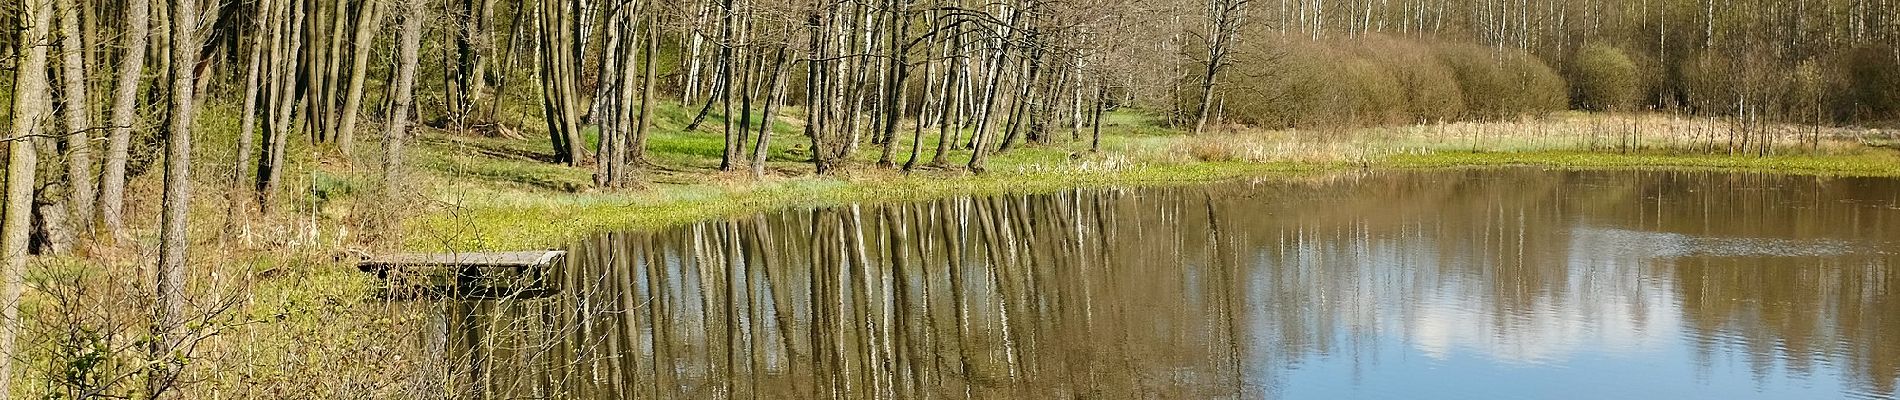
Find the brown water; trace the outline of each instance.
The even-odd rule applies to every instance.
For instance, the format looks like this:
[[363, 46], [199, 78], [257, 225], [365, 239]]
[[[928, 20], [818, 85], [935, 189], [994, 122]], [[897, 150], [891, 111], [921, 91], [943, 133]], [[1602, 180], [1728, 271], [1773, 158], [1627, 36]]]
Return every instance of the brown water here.
[[1354, 398], [1457, 399], [1583, 398], [1724, 399], [1895, 398], [1900, 356], [1900, 181], [1699, 172], [1570, 172], [1527, 169], [1352, 174], [1304, 182], [1234, 182], [1182, 188], [1073, 191], [1050, 195], [967, 198], [926, 203], [783, 211], [650, 233], [608, 233], [577, 244], [554, 297], [455, 303], [432, 343], [450, 350], [452, 372], [466, 396], [592, 398]]

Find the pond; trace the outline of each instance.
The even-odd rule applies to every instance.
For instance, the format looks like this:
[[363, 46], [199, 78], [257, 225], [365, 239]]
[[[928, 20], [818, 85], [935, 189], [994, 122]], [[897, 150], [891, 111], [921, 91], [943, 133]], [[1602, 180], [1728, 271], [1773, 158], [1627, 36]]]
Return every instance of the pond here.
[[1504, 169], [1363, 172], [1307, 179], [951, 199], [927, 203], [788, 210], [651, 232], [606, 233], [574, 244], [553, 296], [445, 303], [422, 341], [444, 353], [441, 369], [469, 397], [646, 398], [1397, 398], [1518, 399], [1522, 398], [1741, 399], [1895, 398], [1900, 350], [1900, 181], [1712, 172], [1567, 171]]

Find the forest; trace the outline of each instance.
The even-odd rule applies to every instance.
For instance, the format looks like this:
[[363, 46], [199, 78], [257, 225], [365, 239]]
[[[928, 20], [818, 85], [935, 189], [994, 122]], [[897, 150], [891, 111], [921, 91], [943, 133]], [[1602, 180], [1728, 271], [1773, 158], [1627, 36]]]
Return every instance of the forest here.
[[[1387, 127], [1517, 124], [1558, 115], [1671, 116], [1710, 125], [1670, 153], [1770, 157], [1831, 132], [1890, 128], [1900, 121], [1900, 5], [1892, 0], [971, 0], [451, 0], [7, 0], [0, 10], [0, 105], [6, 161], [0, 290], [0, 398], [198, 397], [202, 393], [270, 394], [321, 377], [231, 377], [220, 360], [241, 359], [230, 332], [302, 317], [256, 300], [271, 275], [313, 264], [330, 251], [426, 247], [436, 239], [415, 232], [440, 226], [442, 182], [504, 173], [468, 165], [457, 152], [523, 160], [507, 167], [579, 178], [527, 183], [574, 193], [635, 193], [685, 181], [743, 182], [880, 173], [994, 177], [1024, 170], [991, 166], [992, 157], [1039, 151], [1037, 158], [1095, 160], [1131, 138], [1163, 131], [1189, 138], [1259, 131], [1338, 132]], [[311, 301], [280, 287], [280, 302]]]

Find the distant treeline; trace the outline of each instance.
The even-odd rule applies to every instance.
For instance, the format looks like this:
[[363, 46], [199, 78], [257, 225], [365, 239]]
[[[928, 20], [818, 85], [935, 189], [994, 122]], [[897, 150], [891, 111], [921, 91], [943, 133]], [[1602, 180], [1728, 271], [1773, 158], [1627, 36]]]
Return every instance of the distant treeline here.
[[[1261, 12], [1243, 32], [1247, 39], [1217, 91], [1219, 115], [1229, 122], [1272, 126], [1355, 125], [1493, 118], [1561, 109], [1670, 111], [1709, 116], [1743, 116], [1790, 122], [1830, 124], [1889, 124], [1900, 119], [1900, 6], [1889, 0], [1622, 0], [1550, 1], [1528, 0], [1370, 0], [1364, 1], [1284, 0], [1253, 5]], [[1192, 96], [1177, 96], [1184, 108], [1192, 111]], [[1199, 78], [1183, 73], [1185, 83]]]

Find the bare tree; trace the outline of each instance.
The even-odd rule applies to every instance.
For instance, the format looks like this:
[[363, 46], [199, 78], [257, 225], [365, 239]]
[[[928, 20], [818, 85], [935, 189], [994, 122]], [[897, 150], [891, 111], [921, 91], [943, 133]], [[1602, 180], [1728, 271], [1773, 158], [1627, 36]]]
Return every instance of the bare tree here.
[[1203, 76], [1200, 85], [1201, 92], [1195, 118], [1194, 133], [1199, 134], [1204, 133], [1209, 116], [1214, 104], [1215, 86], [1218, 81], [1220, 73], [1227, 67], [1239, 37], [1247, 5], [1252, 0], [1207, 0], [1208, 28], [1202, 39], [1205, 47], [1205, 58], [1203, 62]]

